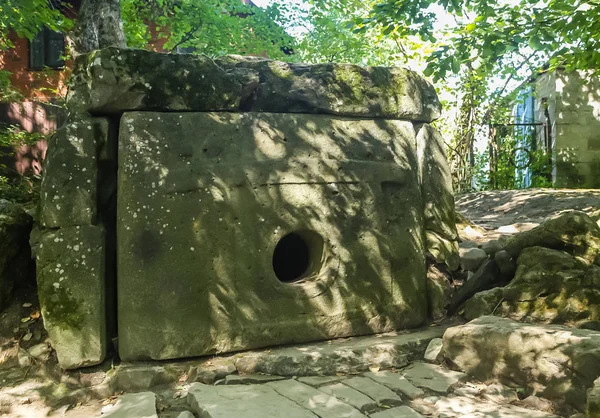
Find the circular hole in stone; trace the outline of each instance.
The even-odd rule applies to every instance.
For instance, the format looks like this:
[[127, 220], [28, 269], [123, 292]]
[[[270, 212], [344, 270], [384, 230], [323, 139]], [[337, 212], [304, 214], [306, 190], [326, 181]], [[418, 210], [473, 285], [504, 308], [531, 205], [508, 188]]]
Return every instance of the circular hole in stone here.
[[323, 240], [320, 235], [312, 231], [297, 231], [284, 236], [276, 245], [273, 255], [273, 269], [276, 276], [281, 282], [288, 283], [296, 282], [314, 274], [319, 270], [322, 262], [323, 248]]

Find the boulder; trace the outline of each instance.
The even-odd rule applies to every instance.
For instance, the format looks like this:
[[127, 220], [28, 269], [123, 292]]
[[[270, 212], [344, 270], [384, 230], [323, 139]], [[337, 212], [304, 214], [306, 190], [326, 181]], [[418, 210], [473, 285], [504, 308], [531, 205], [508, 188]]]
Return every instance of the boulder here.
[[17, 281], [25, 279], [32, 270], [32, 266], [28, 242], [33, 220], [31, 216], [26, 213], [22, 206], [4, 199], [0, 199], [0, 312], [4, 308], [12, 292], [14, 286]]
[[491, 316], [485, 316], [465, 324], [447, 329], [443, 337], [445, 357], [456, 369], [463, 371], [480, 380], [499, 379], [501, 382], [526, 388], [540, 396], [556, 402], [569, 404], [582, 412], [586, 407], [586, 391], [600, 374], [600, 334], [596, 331], [576, 329], [555, 325], [526, 324], [503, 318]]
[[226, 56], [214, 60], [207, 56], [187, 54], [162, 54], [143, 50], [109, 48], [80, 55], [76, 61], [72, 80], [73, 88], [68, 99], [70, 108], [77, 112], [112, 113], [135, 110], [182, 111], [231, 111], [297, 113], [322, 113], [335, 115], [400, 119], [430, 122], [440, 117], [441, 107], [433, 86], [415, 73], [407, 69], [384, 67], [363, 67], [347, 64], [328, 63], [313, 65], [280, 62], [258, 57]]
[[475, 271], [482, 263], [487, 257], [487, 254], [485, 250], [478, 248], [460, 248], [460, 265], [463, 271]]
[[446, 307], [450, 301], [452, 293], [452, 286], [450, 282], [450, 275], [446, 270], [444, 265], [436, 264], [429, 264], [427, 272], [427, 296], [429, 312], [429, 317], [434, 320], [438, 320], [444, 318], [446, 315]]
[[566, 251], [570, 254], [580, 257], [590, 263], [600, 264], [600, 228], [595, 221], [586, 214], [578, 211], [571, 211], [563, 214], [556, 218], [546, 220], [540, 225], [532, 230], [520, 233], [507, 240], [505, 244], [505, 249], [512, 257], [517, 258], [525, 248], [537, 246]]
[[496, 264], [500, 270], [501, 274], [505, 276], [510, 277], [514, 276], [516, 269], [516, 262], [510, 255], [506, 250], [502, 250], [495, 253], [493, 258]]
[[448, 307], [448, 313], [455, 313], [461, 305], [467, 300], [479, 292], [490, 289], [505, 284], [506, 280], [502, 275], [494, 260], [487, 259], [476, 271], [462, 286], [455, 291]]
[[496, 309], [499, 307], [500, 302], [503, 298], [503, 288], [498, 287], [477, 293], [465, 303], [462, 315], [465, 319], [470, 320], [477, 318], [481, 316], [494, 314]]
[[587, 401], [586, 410], [587, 418], [600, 418], [600, 377], [594, 382], [594, 386], [588, 390], [587, 395]]

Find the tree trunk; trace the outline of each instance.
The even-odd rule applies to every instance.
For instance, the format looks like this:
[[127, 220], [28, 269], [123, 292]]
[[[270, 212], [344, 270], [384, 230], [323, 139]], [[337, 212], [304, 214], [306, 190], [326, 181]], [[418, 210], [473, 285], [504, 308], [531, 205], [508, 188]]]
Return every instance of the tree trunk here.
[[126, 43], [122, 23], [120, 7], [120, 0], [83, 0], [77, 19], [74, 36], [74, 44], [75, 54], [80, 54], [111, 46], [120, 47], [126, 47]]

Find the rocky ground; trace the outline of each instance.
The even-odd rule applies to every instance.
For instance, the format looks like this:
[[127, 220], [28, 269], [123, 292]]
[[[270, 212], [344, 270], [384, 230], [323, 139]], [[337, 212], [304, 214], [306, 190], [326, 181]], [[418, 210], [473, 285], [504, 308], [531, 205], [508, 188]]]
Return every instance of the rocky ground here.
[[[18, 286], [8, 306], [0, 314], [0, 416], [30, 418], [53, 416], [69, 417], [152, 418], [231, 417], [420, 417], [585, 417], [600, 417], [600, 228], [596, 227], [600, 210], [600, 191], [532, 190], [469, 194], [457, 197], [457, 208], [464, 216], [459, 226], [461, 237], [461, 270], [450, 272], [442, 266], [434, 266], [441, 292], [436, 296], [443, 318], [423, 330], [346, 339], [179, 362], [143, 364], [120, 364], [115, 358], [98, 367], [62, 373], [48, 343], [39, 314], [35, 286]], [[563, 214], [574, 208], [584, 213]]]

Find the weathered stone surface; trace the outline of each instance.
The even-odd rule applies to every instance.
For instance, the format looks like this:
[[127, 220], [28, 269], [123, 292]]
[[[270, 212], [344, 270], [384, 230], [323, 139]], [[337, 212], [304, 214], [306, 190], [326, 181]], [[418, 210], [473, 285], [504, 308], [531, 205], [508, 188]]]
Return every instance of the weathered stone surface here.
[[499, 287], [477, 293], [465, 303], [462, 316], [469, 321], [481, 316], [494, 314], [495, 310], [499, 310], [499, 305], [503, 298], [503, 288]]
[[433, 255], [437, 262], [445, 262], [451, 270], [456, 270], [459, 264], [458, 247], [458, 233], [456, 228], [455, 209], [450, 169], [447, 160], [444, 142], [439, 132], [428, 124], [417, 126], [417, 145], [420, 158], [420, 174], [422, 185], [424, 203], [425, 225], [425, 238], [427, 251]]
[[510, 277], [514, 276], [516, 269], [516, 261], [510, 255], [506, 250], [503, 250], [496, 252], [493, 258], [496, 264], [500, 270], [501, 274], [505, 276]]
[[414, 399], [426, 395], [423, 391], [415, 386], [404, 377], [401, 374], [388, 371], [381, 371], [377, 372], [371, 372], [365, 373], [365, 376], [379, 383], [384, 385], [398, 393], [400, 393], [409, 399]]
[[156, 395], [151, 392], [142, 392], [138, 393], [124, 394], [119, 396], [114, 406], [106, 412], [108, 413], [101, 415], [106, 418], [158, 418], [156, 410]]
[[586, 410], [587, 418], [600, 418], [600, 377], [594, 382], [594, 386], [587, 390], [587, 397]]
[[[423, 324], [427, 315], [421, 191], [413, 170], [418, 169], [413, 124], [400, 121], [373, 121], [290, 114], [171, 113], [125, 113], [121, 121], [119, 158], [118, 249], [119, 347], [121, 359], [167, 359], [406, 328]], [[274, 271], [274, 252], [281, 239], [294, 232], [307, 248], [306, 271], [288, 282], [279, 281]]]
[[286, 379], [282, 376], [260, 375], [228, 375], [222, 380], [222, 384], [229, 385], [236, 385], [245, 384], [243, 385], [252, 384], [258, 384], [281, 380]]
[[261, 373], [284, 376], [333, 375], [337, 373], [352, 373], [366, 371], [373, 366], [378, 366], [382, 368], [401, 367], [408, 365], [411, 360], [422, 358], [428, 343], [431, 339], [439, 337], [445, 332], [443, 327], [434, 327], [424, 330], [405, 334], [362, 337], [353, 338], [348, 340], [334, 340], [327, 344], [313, 344], [272, 349], [267, 352], [244, 353], [236, 362], [237, 371], [244, 374]]
[[402, 119], [431, 122], [439, 117], [441, 108], [435, 91], [429, 83], [412, 71], [399, 68], [375, 67], [362, 67], [345, 64], [323, 64], [313, 65], [286, 63], [255, 57], [226, 56], [213, 60], [206, 56], [186, 54], [163, 54], [141, 50], [108, 48], [80, 56], [77, 60], [73, 80], [75, 87], [69, 101], [72, 108], [82, 111], [113, 113], [132, 110], [189, 111], [235, 111], [309, 113], [324, 113], [338, 115]]
[[68, 369], [98, 364], [105, 358], [106, 350], [105, 288], [104, 271], [105, 267], [104, 232], [101, 227], [90, 226], [80, 226], [46, 231], [40, 236], [36, 250], [38, 288], [42, 315], [53, 347], [56, 351], [61, 367]]
[[458, 368], [483, 381], [496, 378], [534, 390], [537, 395], [556, 401], [565, 402], [581, 410], [585, 409], [586, 391], [600, 374], [600, 335], [597, 331], [575, 329], [554, 325], [535, 325], [516, 322], [510, 319], [488, 316], [484, 316], [464, 325], [450, 328], [443, 334], [445, 356]]
[[197, 416], [208, 418], [224, 418], [239, 417], [258, 418], [276, 416], [295, 418], [315, 418], [315, 414], [300, 406], [295, 402], [279, 394], [272, 388], [266, 385], [243, 385], [221, 386], [210, 386], [197, 383], [193, 383], [188, 391], [187, 400], [189, 406]]
[[232, 359], [221, 363], [222, 364], [218, 364], [195, 366], [191, 366], [188, 374], [190, 382], [198, 382], [206, 384], [212, 384], [224, 378], [229, 375], [233, 374], [237, 371]]
[[379, 412], [370, 415], [370, 417], [375, 418], [418, 418], [424, 416], [407, 406], [401, 406], [395, 408], [389, 409]]
[[484, 403], [479, 399], [475, 399], [464, 397], [455, 397], [451, 398], [441, 398], [435, 405], [436, 416], [451, 418], [532, 418], [558, 418], [558, 416], [543, 412], [510, 405], [500, 405], [493, 403]]
[[451, 387], [467, 376], [463, 373], [449, 370], [437, 365], [417, 362], [402, 371], [402, 375], [417, 387], [425, 388], [440, 393], [448, 393]]
[[75, 118], [57, 131], [50, 140], [44, 168], [44, 175], [41, 186], [40, 213], [40, 223], [42, 227], [49, 228], [66, 227], [80, 225], [90, 225], [95, 223], [97, 214], [97, 202], [98, 164], [97, 157], [98, 151], [108, 138], [108, 121], [104, 118]]
[[195, 418], [194, 416], [191, 412], [187, 411], [183, 411], [176, 417], [179, 418]]
[[565, 252], [541, 247], [530, 247], [523, 250], [518, 260], [518, 268], [514, 278], [503, 290], [502, 295], [503, 301], [498, 310], [501, 314], [516, 319], [526, 318], [530, 320], [557, 323], [586, 320], [592, 321], [600, 320], [600, 267], [596, 265], [591, 265], [579, 258], [571, 256]]
[[344, 376], [333, 376], [309, 376], [299, 377], [297, 381], [316, 387], [327, 384], [335, 383], [347, 378]]
[[343, 381], [344, 384], [351, 387], [368, 396], [377, 402], [377, 404], [389, 406], [402, 405], [402, 399], [389, 388], [366, 377], [354, 377]]
[[440, 362], [443, 358], [443, 340], [440, 338], [436, 338], [431, 340], [425, 352], [424, 359], [429, 362], [436, 363]]
[[505, 244], [506, 251], [513, 257], [517, 258], [524, 248], [537, 246], [563, 250], [575, 256], [579, 256], [591, 263], [600, 264], [600, 228], [595, 221], [583, 212], [573, 211], [562, 214], [556, 218], [546, 220], [539, 226], [529, 231], [523, 232], [507, 240]]
[[483, 249], [477, 248], [460, 248], [460, 265], [463, 271], [475, 271], [487, 257], [487, 253]]
[[319, 387], [319, 390], [340, 400], [354, 407], [364, 413], [377, 409], [377, 404], [374, 400], [360, 392], [342, 383], [335, 383]]
[[429, 317], [434, 320], [438, 320], [444, 318], [447, 313], [446, 307], [449, 305], [452, 295], [452, 286], [450, 282], [450, 275], [443, 264], [432, 264], [428, 262], [427, 271], [427, 296]]
[[25, 279], [31, 270], [31, 264], [28, 246], [29, 234], [31, 230], [33, 221], [32, 217], [27, 214], [21, 206], [17, 204], [4, 199], [0, 199], [0, 312], [2, 311], [12, 292], [15, 283], [19, 280]]
[[313, 412], [318, 416], [322, 418], [340, 418], [344, 417], [353, 418], [365, 417], [357, 409], [341, 401], [336, 398], [295, 380], [285, 380], [281, 381], [268, 383], [265, 385], [270, 387], [283, 396], [295, 402], [299, 405]]
[[108, 379], [112, 392], [129, 392], [146, 391], [160, 385], [163, 385], [177, 381], [179, 375], [178, 371], [172, 371], [168, 368], [162, 365], [150, 364], [130, 364], [126, 365], [121, 365], [113, 369]]

